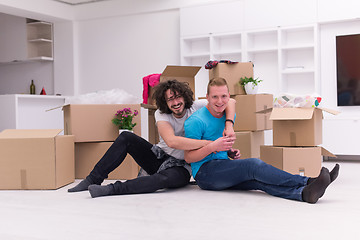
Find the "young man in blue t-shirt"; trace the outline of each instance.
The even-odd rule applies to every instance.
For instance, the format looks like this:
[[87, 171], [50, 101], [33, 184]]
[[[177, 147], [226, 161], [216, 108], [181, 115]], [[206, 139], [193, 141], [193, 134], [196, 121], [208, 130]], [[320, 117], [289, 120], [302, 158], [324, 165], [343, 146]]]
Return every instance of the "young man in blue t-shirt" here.
[[[214, 141], [209, 144], [199, 149], [185, 150], [185, 160], [191, 164], [193, 176], [200, 188], [207, 190], [222, 190], [227, 189], [250, 190], [261, 190], [271, 195], [311, 203], [315, 203], [322, 197], [330, 183], [335, 180], [338, 175], [339, 169], [338, 163], [331, 172], [323, 166], [319, 175], [316, 179], [303, 176], [291, 174], [276, 168], [256, 158], [240, 159], [240, 151], [237, 149], [232, 149], [233, 139], [222, 135], [223, 130], [226, 122], [233, 122], [233, 118], [227, 118], [224, 111], [230, 98], [227, 84], [225, 80], [221, 78], [216, 78], [209, 81], [207, 92], [207, 97], [208, 103], [206, 107], [201, 109], [196, 112], [185, 121], [185, 136], [194, 139], [207, 140]], [[233, 160], [229, 160], [228, 153], [232, 155]]]

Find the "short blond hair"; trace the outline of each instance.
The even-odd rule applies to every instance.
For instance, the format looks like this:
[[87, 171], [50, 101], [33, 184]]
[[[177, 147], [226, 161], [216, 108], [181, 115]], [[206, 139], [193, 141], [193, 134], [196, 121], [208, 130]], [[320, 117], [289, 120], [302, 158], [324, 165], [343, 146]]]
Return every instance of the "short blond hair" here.
[[216, 77], [211, 79], [210, 78], [207, 88], [207, 94], [209, 94], [209, 91], [210, 87], [215, 86], [226, 86], [229, 90], [228, 85], [225, 79], [220, 77]]

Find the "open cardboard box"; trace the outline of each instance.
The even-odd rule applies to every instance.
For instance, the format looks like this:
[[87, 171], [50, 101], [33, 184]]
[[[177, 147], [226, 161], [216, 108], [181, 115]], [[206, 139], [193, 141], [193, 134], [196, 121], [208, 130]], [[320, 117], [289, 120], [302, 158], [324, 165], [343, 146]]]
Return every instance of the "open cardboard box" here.
[[265, 162], [275, 167], [290, 173], [302, 175], [310, 177], [317, 177], [319, 174], [322, 167], [322, 156], [337, 157], [324, 148], [319, 146], [311, 147], [284, 147], [268, 146], [262, 145], [260, 148], [260, 158]]
[[316, 146], [322, 144], [322, 127], [323, 111], [336, 115], [340, 112], [329, 109], [316, 107], [318, 108], [276, 108], [260, 111], [257, 113], [265, 113], [271, 110], [270, 118], [273, 122], [273, 146]]
[[8, 129], [0, 132], [0, 189], [56, 189], [73, 182], [75, 173], [74, 166], [74, 136], [66, 135], [57, 135], [63, 130], [55, 129], [24, 130], [16, 129]]
[[225, 63], [219, 63], [213, 68], [209, 70], [209, 79], [216, 78], [214, 77], [219, 77], [224, 78], [227, 82], [229, 89], [230, 95], [244, 95], [245, 93], [243, 87], [239, 84], [240, 78], [245, 77], [254, 77], [253, 64], [252, 62], [240, 62], [238, 63], [229, 64]]
[[[171, 80], [175, 79], [181, 82], [187, 82], [194, 93], [195, 93], [195, 76], [201, 68], [202, 67], [196, 66], [174, 66], [168, 65], [162, 73], [160, 77], [160, 82]], [[148, 104], [152, 105], [156, 105], [153, 99], [152, 100], [152, 96], [154, 92], [154, 88], [150, 86], [149, 85], [148, 96]]]
[[116, 125], [113, 124], [111, 120], [114, 118], [117, 111], [126, 107], [130, 107], [132, 111], [137, 110], [139, 114], [133, 118], [133, 121], [136, 125], [133, 130], [136, 135], [141, 136], [141, 113], [140, 104], [71, 104], [63, 106], [64, 120], [64, 135], [75, 135], [75, 142], [92, 142], [113, 141], [119, 136], [119, 130]]

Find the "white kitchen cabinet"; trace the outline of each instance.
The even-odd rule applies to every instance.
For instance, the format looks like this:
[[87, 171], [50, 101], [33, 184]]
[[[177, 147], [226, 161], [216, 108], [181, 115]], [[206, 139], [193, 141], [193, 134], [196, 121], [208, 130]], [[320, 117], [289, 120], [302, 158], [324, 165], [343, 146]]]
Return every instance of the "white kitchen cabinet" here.
[[311, 0], [305, 0], [301, 1], [293, 0], [245, 0], [243, 14], [245, 19], [244, 22], [244, 26], [246, 30], [263, 29], [263, 28], [280, 27], [309, 24], [317, 21], [317, 1]]
[[64, 129], [63, 114], [61, 107], [50, 111], [47, 110], [64, 105], [65, 101], [65, 97], [57, 96], [38, 95], [16, 94], [12, 94], [10, 95], [0, 95], [0, 107], [1, 111], [0, 120], [0, 131], [7, 129]]
[[332, 0], [333, 1], [325, 0], [317, 0], [318, 4], [318, 20], [320, 23], [327, 22], [331, 22], [348, 20], [352, 20], [359, 19], [359, 15], [360, 1], [356, 0], [344, 0], [340, 1]]
[[230, 32], [235, 30], [239, 31], [243, 30], [244, 26], [244, 1], [231, 1], [233, 2], [221, 3], [217, 3], [213, 4], [182, 8], [180, 10], [180, 36], [191, 36], [203, 34], [220, 33]]
[[19, 17], [6, 14], [0, 12], [0, 32], [1, 36], [0, 39], [0, 63], [6, 63], [23, 60], [27, 58], [26, 54], [27, 50], [26, 45], [27, 47], [26, 40], [26, 19]]

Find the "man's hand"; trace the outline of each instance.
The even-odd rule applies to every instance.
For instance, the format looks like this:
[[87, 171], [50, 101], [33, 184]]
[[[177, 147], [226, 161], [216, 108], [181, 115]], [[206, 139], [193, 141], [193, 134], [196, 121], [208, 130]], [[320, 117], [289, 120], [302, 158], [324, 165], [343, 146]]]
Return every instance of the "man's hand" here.
[[234, 129], [231, 122], [226, 122], [224, 131], [223, 132], [223, 136], [231, 137], [236, 138], [235, 134]]
[[239, 159], [241, 156], [240, 150], [238, 149], [234, 149], [230, 148], [232, 149], [228, 150], [228, 157], [232, 159]]
[[221, 137], [214, 141], [215, 142], [210, 143], [212, 148], [212, 152], [227, 151], [231, 149], [234, 143], [235, 139], [234, 137], [230, 137], [224, 136], [226, 137]]

